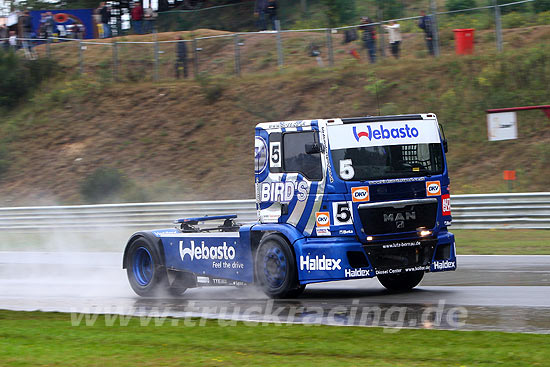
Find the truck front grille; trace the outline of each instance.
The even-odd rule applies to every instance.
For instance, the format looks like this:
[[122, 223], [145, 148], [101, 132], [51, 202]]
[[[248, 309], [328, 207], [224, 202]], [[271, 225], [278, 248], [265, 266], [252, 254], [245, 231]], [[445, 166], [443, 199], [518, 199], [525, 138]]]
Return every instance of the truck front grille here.
[[438, 201], [434, 197], [433, 199], [420, 199], [381, 203], [363, 204], [359, 206], [359, 214], [362, 225], [366, 235], [375, 235], [408, 232], [414, 231], [420, 227], [430, 229], [434, 228], [437, 214], [437, 209]]

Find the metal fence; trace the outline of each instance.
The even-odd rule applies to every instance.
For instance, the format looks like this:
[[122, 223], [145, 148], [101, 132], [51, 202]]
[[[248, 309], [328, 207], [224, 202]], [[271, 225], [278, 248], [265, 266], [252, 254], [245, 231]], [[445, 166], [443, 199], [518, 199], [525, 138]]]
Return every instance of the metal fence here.
[[[238, 75], [244, 73], [274, 71], [285, 66], [303, 65], [324, 67], [344, 64], [358, 58], [367, 60], [367, 53], [361, 39], [361, 27], [366, 24], [345, 27], [292, 30], [282, 30], [279, 22], [276, 31], [246, 32], [199, 37], [182, 40], [158, 40], [161, 35], [153, 34], [152, 41], [126, 41], [120, 38], [112, 42], [106, 39], [98, 40], [84, 40], [51, 37], [46, 40], [28, 39], [17, 39], [27, 58], [50, 57], [64, 66], [74, 68], [79, 72], [105, 79], [134, 81], [149, 80], [157, 81], [175, 78], [178, 65], [176, 42], [184, 42], [188, 49], [186, 63], [188, 74], [197, 77], [203, 73], [210, 75]], [[482, 27], [476, 35], [476, 53], [502, 51], [508, 34], [503, 30], [501, 9], [522, 4], [527, 4], [535, 0], [523, 0], [506, 4], [492, 5], [450, 12], [439, 12], [433, 7], [431, 17], [435, 32], [431, 42], [436, 56], [454, 53], [453, 28]], [[418, 58], [429, 57], [425, 36], [417, 24], [419, 16], [395, 19], [400, 23], [402, 32], [401, 55]], [[383, 27], [389, 20], [368, 24], [376, 28], [379, 36], [376, 47], [377, 59], [392, 57], [388, 38]], [[345, 42], [350, 30], [358, 38], [354, 41]], [[513, 45], [516, 39], [510, 36], [509, 42]]]
[[[176, 202], [117, 204], [65, 206], [17, 207], [0, 208], [0, 231], [44, 231], [62, 229], [66, 230], [87, 231], [109, 228], [161, 228], [170, 227], [172, 222], [179, 218], [212, 215], [237, 214], [239, 222], [254, 222], [256, 218], [255, 200], [243, 200]], [[459, 195], [452, 195], [453, 228], [459, 229], [527, 228], [550, 229], [550, 192], [538, 193]]]

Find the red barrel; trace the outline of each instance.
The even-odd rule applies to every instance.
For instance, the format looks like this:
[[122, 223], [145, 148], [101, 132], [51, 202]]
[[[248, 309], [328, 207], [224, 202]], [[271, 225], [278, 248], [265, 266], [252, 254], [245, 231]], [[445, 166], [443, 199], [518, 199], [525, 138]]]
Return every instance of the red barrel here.
[[456, 54], [459, 55], [472, 54], [474, 47], [474, 29], [454, 29], [455, 46]]

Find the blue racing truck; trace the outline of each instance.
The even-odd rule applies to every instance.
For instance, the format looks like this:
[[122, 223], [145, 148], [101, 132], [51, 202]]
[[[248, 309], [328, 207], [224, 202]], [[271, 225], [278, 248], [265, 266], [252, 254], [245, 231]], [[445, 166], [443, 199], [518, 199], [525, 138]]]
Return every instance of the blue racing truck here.
[[[125, 249], [123, 261], [132, 289], [142, 297], [163, 294], [180, 295], [188, 288], [211, 285], [237, 285], [256, 284], [269, 296], [275, 298], [298, 297], [309, 283], [377, 277], [383, 286], [391, 290], [408, 290], [419, 284], [425, 273], [456, 270], [455, 236], [447, 230], [451, 223], [449, 183], [446, 160], [447, 144], [442, 128], [434, 114], [406, 115], [308, 120], [260, 123], [255, 128], [255, 175], [257, 222], [239, 225], [235, 215], [212, 216], [179, 219], [175, 228], [138, 232], [131, 236]], [[204, 228], [198, 224], [217, 219], [219, 224]]]

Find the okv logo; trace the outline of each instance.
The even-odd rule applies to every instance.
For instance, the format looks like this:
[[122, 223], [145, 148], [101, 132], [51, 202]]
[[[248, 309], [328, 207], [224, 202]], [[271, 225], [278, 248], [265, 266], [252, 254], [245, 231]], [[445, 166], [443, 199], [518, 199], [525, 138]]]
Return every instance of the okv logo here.
[[370, 200], [369, 193], [369, 189], [368, 185], [363, 187], [355, 187], [351, 189], [352, 191], [352, 201], [355, 202], [366, 202]]
[[440, 181], [427, 181], [426, 184], [426, 190], [427, 196], [438, 196], [441, 194], [441, 190]]
[[316, 222], [318, 227], [329, 227], [330, 225], [330, 220], [329, 213], [327, 212], [317, 212], [316, 215]]
[[223, 245], [219, 246], [205, 246], [204, 241], [201, 241], [201, 246], [195, 247], [195, 240], [190, 240], [191, 248], [183, 248], [183, 241], [179, 241], [179, 249], [181, 260], [183, 261], [185, 256], [188, 255], [192, 261], [196, 259], [197, 260], [206, 260], [210, 259], [215, 260], [233, 260], [236, 254], [234, 246], [227, 246], [227, 244], [224, 240]]
[[389, 139], [394, 138], [394, 139], [403, 138], [415, 138], [419, 136], [419, 132], [417, 128], [413, 127], [411, 128], [405, 123], [405, 127], [388, 129], [384, 128], [382, 124], [380, 124], [378, 129], [373, 129], [370, 124], [366, 126], [367, 132], [363, 131], [358, 132], [356, 126], [353, 127], [353, 132], [355, 139], [359, 142], [360, 138], [365, 137], [372, 141], [372, 139], [379, 140]]

